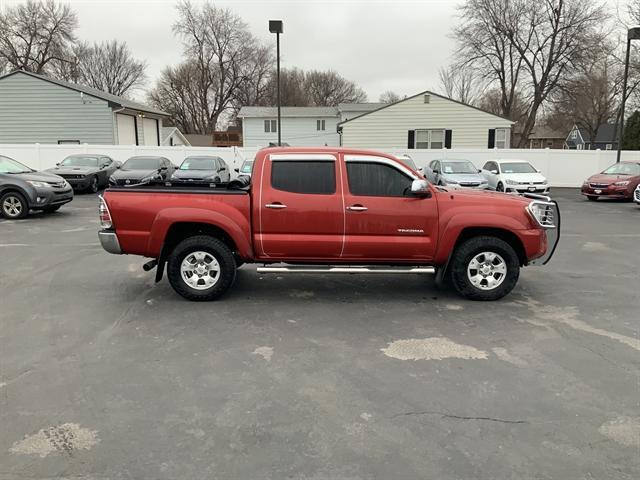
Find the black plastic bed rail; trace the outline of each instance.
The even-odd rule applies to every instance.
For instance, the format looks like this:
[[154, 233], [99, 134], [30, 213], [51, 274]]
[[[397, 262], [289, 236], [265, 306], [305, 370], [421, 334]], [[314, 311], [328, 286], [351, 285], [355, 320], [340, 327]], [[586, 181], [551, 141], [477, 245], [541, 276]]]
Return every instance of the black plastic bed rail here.
[[148, 191], [159, 190], [163, 191], [170, 190], [186, 190], [229, 191], [247, 191], [250, 186], [251, 176], [242, 175], [228, 182], [222, 182], [216, 183], [208, 181], [190, 180], [166, 180], [155, 178], [146, 179], [138, 183], [124, 184], [118, 184], [110, 183], [109, 189], [138, 190], [143, 190]]

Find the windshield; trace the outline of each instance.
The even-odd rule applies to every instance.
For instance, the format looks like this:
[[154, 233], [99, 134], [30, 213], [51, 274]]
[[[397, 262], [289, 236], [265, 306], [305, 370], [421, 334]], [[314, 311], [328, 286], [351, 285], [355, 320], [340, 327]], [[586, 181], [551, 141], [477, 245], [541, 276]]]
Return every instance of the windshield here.
[[71, 156], [64, 159], [61, 163], [62, 166], [79, 166], [94, 167], [98, 165], [98, 161], [97, 157], [85, 157]]
[[632, 163], [619, 163], [611, 166], [604, 171], [603, 174], [616, 175], [640, 175], [640, 165]]
[[0, 156], [0, 173], [8, 174], [26, 173], [34, 171], [26, 166], [8, 157]]
[[478, 173], [478, 171], [474, 164], [469, 161], [457, 161], [453, 162], [443, 162], [442, 167], [442, 173], [449, 174], [471, 174]]
[[240, 173], [249, 174], [252, 172], [253, 163], [255, 163], [251, 160], [248, 160], [243, 163], [240, 170]]
[[179, 168], [181, 170], [216, 170], [216, 162], [214, 158], [210, 157], [187, 157], [182, 163]]
[[160, 158], [154, 157], [132, 157], [125, 162], [122, 167], [123, 170], [149, 170], [156, 169], [160, 168]]
[[500, 163], [501, 169], [503, 174], [520, 173], [536, 173], [537, 171], [533, 166], [528, 163], [524, 162], [517, 162], [512, 163]]

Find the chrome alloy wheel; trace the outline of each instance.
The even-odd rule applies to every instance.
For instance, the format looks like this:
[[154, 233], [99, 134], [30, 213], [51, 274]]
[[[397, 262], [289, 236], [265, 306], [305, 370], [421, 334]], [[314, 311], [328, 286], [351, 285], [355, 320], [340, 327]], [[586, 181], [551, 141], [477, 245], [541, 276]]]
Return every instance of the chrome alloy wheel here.
[[214, 286], [218, 281], [220, 277], [220, 265], [213, 255], [207, 252], [199, 251], [195, 251], [187, 255], [182, 262], [180, 270], [182, 278], [188, 286], [197, 290], [205, 290]]
[[23, 211], [23, 207], [22, 203], [18, 197], [13, 196], [9, 196], [4, 199], [2, 207], [4, 212], [7, 216], [12, 218], [19, 217]]
[[474, 256], [468, 265], [467, 274], [469, 281], [476, 287], [482, 290], [492, 290], [500, 286], [506, 277], [507, 267], [505, 260], [499, 255], [493, 252], [483, 252]]

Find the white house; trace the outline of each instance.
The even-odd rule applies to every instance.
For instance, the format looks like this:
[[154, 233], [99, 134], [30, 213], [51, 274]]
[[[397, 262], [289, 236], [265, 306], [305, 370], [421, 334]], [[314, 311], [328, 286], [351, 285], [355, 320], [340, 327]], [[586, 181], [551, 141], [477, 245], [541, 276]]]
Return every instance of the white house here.
[[161, 130], [161, 138], [162, 136], [161, 145], [164, 146], [191, 146], [191, 143], [187, 139], [183, 133], [176, 127], [163, 127]]
[[385, 103], [341, 103], [338, 105], [339, 121], [343, 122], [366, 113], [380, 108], [385, 106]]
[[494, 114], [431, 92], [425, 91], [394, 103], [388, 104], [343, 121], [338, 124], [342, 145], [347, 147], [387, 149], [405, 148], [416, 149], [467, 148], [509, 148], [511, 128], [514, 122]]
[[[340, 140], [337, 132], [338, 116], [338, 109], [334, 107], [281, 107], [282, 142], [294, 146], [339, 146]], [[242, 119], [242, 135], [244, 147], [264, 147], [278, 143], [277, 107], [269, 107], [243, 106], [237, 116]]]

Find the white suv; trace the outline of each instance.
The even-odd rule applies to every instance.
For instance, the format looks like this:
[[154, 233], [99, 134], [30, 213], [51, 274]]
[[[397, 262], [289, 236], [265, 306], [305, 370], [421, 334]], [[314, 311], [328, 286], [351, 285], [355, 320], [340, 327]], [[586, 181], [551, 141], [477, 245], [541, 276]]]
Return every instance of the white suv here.
[[547, 179], [536, 169], [529, 162], [522, 160], [492, 160], [485, 163], [481, 173], [487, 179], [490, 189], [505, 192], [515, 192], [522, 193], [526, 192], [537, 193], [548, 193], [549, 187]]

